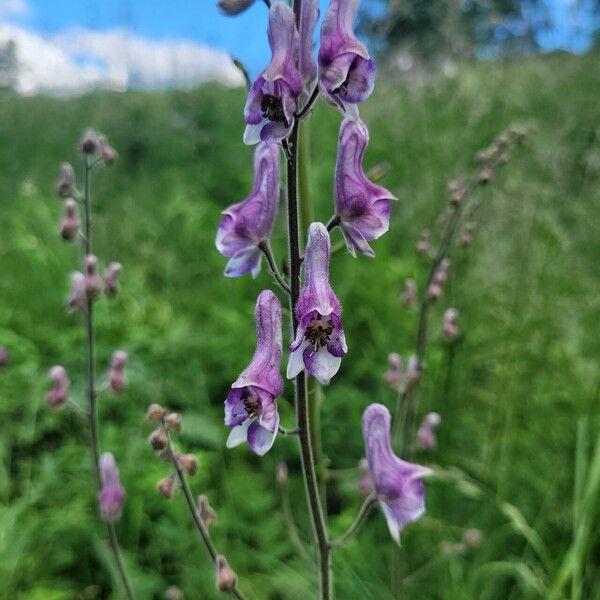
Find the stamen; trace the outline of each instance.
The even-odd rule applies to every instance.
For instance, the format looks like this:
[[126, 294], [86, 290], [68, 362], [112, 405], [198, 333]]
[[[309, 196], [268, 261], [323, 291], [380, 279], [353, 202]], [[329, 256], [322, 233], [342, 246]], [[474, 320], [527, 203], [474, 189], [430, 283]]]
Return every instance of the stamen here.
[[277, 97], [268, 94], [264, 94], [261, 103], [261, 109], [264, 117], [273, 122], [283, 122], [287, 127], [287, 120], [285, 116], [281, 99]]
[[253, 395], [245, 394], [242, 398], [244, 405], [245, 409], [249, 416], [257, 416], [259, 409], [259, 401], [257, 396]]
[[332, 322], [328, 320], [318, 319], [314, 319], [307, 328], [304, 336], [306, 340], [308, 340], [313, 348], [314, 352], [316, 352], [321, 348], [327, 345], [330, 340], [334, 328]]

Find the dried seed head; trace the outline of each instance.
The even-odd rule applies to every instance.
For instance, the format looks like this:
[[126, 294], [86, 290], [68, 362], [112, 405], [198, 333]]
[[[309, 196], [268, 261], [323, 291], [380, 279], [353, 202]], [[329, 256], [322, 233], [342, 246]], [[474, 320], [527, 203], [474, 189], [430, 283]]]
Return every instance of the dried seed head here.
[[210, 528], [216, 524], [217, 515], [213, 508], [209, 505], [208, 499], [206, 495], [200, 495], [198, 499], [199, 513], [201, 519], [204, 524], [207, 528]]
[[146, 414], [147, 419], [152, 422], [160, 422], [165, 415], [166, 411], [162, 406], [156, 403], [152, 403], [149, 407]]
[[167, 427], [170, 431], [179, 432], [181, 431], [181, 416], [177, 413], [169, 413], [165, 418], [165, 423]]
[[235, 587], [237, 581], [237, 577], [235, 573], [228, 564], [227, 561], [223, 555], [217, 555], [216, 560], [217, 571], [216, 584], [217, 589], [221, 591], [229, 591]]
[[197, 459], [194, 455], [190, 454], [186, 454], [178, 456], [178, 461], [181, 466], [187, 474], [192, 476], [196, 474], [198, 467], [198, 463]]
[[149, 442], [151, 446], [154, 450], [159, 451], [166, 449], [168, 445], [168, 441], [167, 436], [163, 428], [159, 426], [159, 428], [152, 432], [149, 438]]

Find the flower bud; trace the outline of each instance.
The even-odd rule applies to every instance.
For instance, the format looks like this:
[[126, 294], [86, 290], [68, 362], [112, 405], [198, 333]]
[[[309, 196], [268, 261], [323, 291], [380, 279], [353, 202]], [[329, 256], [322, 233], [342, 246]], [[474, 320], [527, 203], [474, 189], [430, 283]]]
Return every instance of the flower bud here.
[[112, 357], [108, 377], [110, 390], [115, 394], [123, 391], [127, 385], [127, 380], [124, 372], [128, 357], [127, 353], [123, 351], [116, 351]]
[[443, 284], [447, 281], [450, 262], [447, 258], [444, 258], [438, 266], [433, 276], [428, 289], [428, 298], [432, 301], [436, 300], [443, 294]]
[[416, 385], [420, 379], [422, 375], [422, 367], [418, 359], [415, 355], [411, 355], [408, 360], [407, 364], [406, 379], [406, 390], [410, 389]]
[[278, 461], [276, 468], [276, 478], [277, 482], [281, 485], [286, 484], [288, 480], [288, 469], [286, 463], [283, 461]]
[[429, 229], [424, 229], [421, 233], [421, 237], [416, 246], [416, 250], [419, 255], [424, 256], [428, 256], [430, 249], [430, 243], [431, 233]]
[[98, 143], [100, 151], [101, 157], [106, 166], [110, 166], [114, 163], [118, 156], [117, 151], [109, 145], [107, 139], [105, 135], [98, 135]]
[[71, 289], [67, 301], [67, 308], [68, 312], [73, 312], [83, 307], [86, 301], [86, 283], [85, 276], [80, 272], [72, 272], [70, 277]]
[[65, 202], [65, 209], [66, 215], [60, 226], [60, 231], [61, 237], [65, 240], [70, 241], [74, 239], [76, 234], [80, 227], [80, 221], [77, 212], [77, 205], [75, 201], [69, 198]]
[[412, 308], [416, 307], [417, 301], [417, 285], [415, 279], [406, 279], [404, 285], [404, 290], [400, 298], [401, 303], [406, 306]]
[[186, 454], [184, 455], [179, 455], [177, 458], [178, 462], [187, 474], [192, 476], [196, 474], [198, 467], [198, 462], [196, 457], [192, 454]]
[[184, 598], [183, 592], [176, 586], [170, 586], [165, 592], [165, 597], [164, 595], [165, 600], [183, 600]]
[[60, 167], [59, 174], [55, 184], [55, 191], [60, 198], [66, 199], [73, 195], [75, 187], [75, 173], [71, 164], [67, 162], [63, 162]]
[[48, 404], [52, 407], [58, 407], [65, 403], [68, 397], [70, 384], [67, 371], [61, 365], [56, 365], [51, 368], [49, 372], [49, 376], [52, 382], [52, 386], [47, 395]]
[[478, 546], [481, 544], [483, 537], [482, 532], [478, 529], [474, 528], [470, 528], [465, 531], [463, 535], [463, 541], [468, 547], [473, 548]]
[[122, 513], [125, 496], [125, 491], [120, 482], [119, 471], [112, 453], [103, 453], [100, 459], [99, 465], [101, 474], [102, 486], [98, 496], [100, 512], [103, 520], [107, 522], [114, 522], [120, 519]]
[[175, 478], [173, 474], [160, 480], [157, 484], [157, 489], [166, 499], [170, 499], [174, 497], [176, 489], [175, 486]]
[[9, 357], [8, 352], [5, 346], [0, 346], [0, 367], [5, 366], [7, 365], [9, 361]]
[[105, 273], [104, 282], [105, 283], [104, 292], [107, 297], [112, 297], [116, 296], [119, 290], [119, 286], [118, 279], [122, 271], [122, 265], [117, 262], [111, 262], [108, 266]]
[[147, 419], [152, 422], [160, 422], [165, 415], [166, 411], [163, 407], [156, 403], [152, 403], [149, 407], [146, 414]]
[[221, 13], [228, 16], [235, 16], [246, 10], [255, 0], [219, 0], [217, 5]]
[[431, 412], [426, 415], [417, 432], [417, 440], [419, 448], [423, 450], [431, 450], [435, 448], [437, 444], [437, 439], [434, 431], [441, 422], [441, 418], [439, 414], [434, 412]]
[[159, 426], [159, 428], [152, 432], [149, 438], [149, 442], [151, 446], [154, 450], [159, 451], [164, 450], [168, 445], [168, 439], [166, 434], [163, 428]]
[[475, 224], [471, 222], [467, 222], [464, 226], [460, 234], [459, 239], [459, 246], [462, 248], [466, 248], [472, 243], [474, 238], [474, 234]]
[[451, 203], [455, 206], [459, 206], [463, 201], [465, 197], [467, 190], [466, 183], [462, 180], [458, 179], [453, 181], [449, 184], [449, 189], [451, 196]]
[[181, 416], [177, 413], [169, 413], [165, 418], [165, 423], [167, 427], [170, 431], [179, 432], [181, 431]]
[[391, 389], [395, 391], [399, 391], [403, 383], [403, 378], [402, 359], [398, 353], [393, 352], [388, 355], [388, 362], [390, 365], [390, 369], [385, 374], [385, 379]]
[[93, 255], [87, 255], [85, 259], [86, 274], [85, 275], [85, 289], [87, 297], [92, 300], [98, 297], [103, 292], [103, 282], [101, 277], [97, 273], [97, 258]]
[[80, 143], [80, 147], [83, 153], [87, 155], [91, 155], [95, 153], [98, 149], [99, 145], [98, 136], [96, 132], [93, 129], [89, 128], [85, 130]]
[[213, 508], [209, 505], [208, 499], [206, 495], [200, 495], [198, 499], [199, 510], [199, 514], [202, 521], [207, 528], [209, 528], [215, 525], [217, 519], [217, 515]]
[[217, 571], [216, 584], [217, 589], [224, 592], [232, 590], [235, 586], [237, 581], [237, 577], [235, 573], [228, 564], [227, 561], [223, 555], [217, 555], [216, 560]]
[[483, 168], [482, 168], [478, 175], [478, 179], [480, 183], [485, 184], [487, 184], [493, 177], [493, 171], [491, 167], [487, 166]]
[[459, 329], [456, 322], [458, 317], [458, 310], [453, 308], [449, 308], [444, 312], [443, 319], [442, 332], [444, 337], [447, 341], [451, 341], [457, 338], [459, 334]]

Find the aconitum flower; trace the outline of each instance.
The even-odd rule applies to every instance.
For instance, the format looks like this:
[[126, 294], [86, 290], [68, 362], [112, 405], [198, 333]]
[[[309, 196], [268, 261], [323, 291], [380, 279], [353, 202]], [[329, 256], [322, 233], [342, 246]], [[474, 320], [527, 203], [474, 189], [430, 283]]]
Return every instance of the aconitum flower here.
[[259, 455], [264, 455], [273, 445], [279, 426], [279, 416], [276, 401], [283, 389], [283, 382], [279, 371], [282, 351], [282, 309], [280, 301], [270, 290], [264, 290], [258, 297], [256, 307], [256, 350], [250, 363], [233, 384], [225, 402], [225, 425], [232, 428], [226, 444], [230, 448], [247, 441], [252, 451]]
[[116, 522], [121, 516], [125, 495], [125, 491], [120, 483], [119, 472], [114, 457], [111, 453], [103, 453], [100, 459], [100, 467], [102, 486], [98, 496], [100, 512], [102, 519], [107, 522]]
[[370, 58], [367, 49], [353, 34], [353, 24], [358, 6], [358, 0], [332, 0], [321, 27], [320, 44], [318, 58], [320, 71], [319, 76], [320, 90], [329, 103], [338, 108], [350, 118], [358, 118], [358, 104], [366, 100], [373, 91], [376, 67]]
[[390, 434], [391, 418], [388, 409], [380, 404], [370, 404], [365, 411], [362, 420], [362, 426], [369, 469], [377, 499], [386, 518], [390, 533], [395, 541], [399, 543], [401, 530], [408, 523], [418, 520], [425, 511], [425, 490], [421, 479], [432, 473], [429, 468], [403, 461], [392, 452]]
[[329, 233], [323, 223], [312, 223], [309, 228], [304, 260], [305, 276], [305, 284], [301, 291], [295, 307], [295, 313], [298, 323], [296, 337], [290, 347], [291, 352], [287, 369], [287, 378], [295, 378], [303, 369], [326, 385], [339, 369], [342, 357], [348, 352], [341, 317], [341, 305], [329, 282], [329, 263], [331, 248]]
[[249, 91], [244, 111], [245, 121], [247, 125], [244, 135], [244, 144], [254, 144], [260, 141], [279, 141], [286, 137], [293, 125], [297, 107], [297, 101], [302, 91], [302, 79], [298, 68], [299, 46], [299, 35], [296, 28], [294, 12], [291, 8], [282, 2], [276, 2], [270, 7], [268, 34], [269, 43], [272, 53], [271, 62], [252, 85]]
[[223, 274], [228, 277], [237, 277], [250, 272], [254, 278], [260, 273], [262, 253], [260, 245], [269, 239], [277, 213], [280, 189], [279, 178], [279, 147], [275, 144], [262, 143], [257, 146], [254, 156], [254, 186], [250, 195], [243, 201], [231, 206], [223, 212], [216, 238], [216, 246], [219, 252], [230, 259]]
[[303, 0], [300, 7], [299, 42], [299, 69], [303, 84], [303, 91], [299, 103], [301, 109], [312, 93], [317, 75], [317, 66], [313, 54], [314, 31], [319, 13], [318, 4], [318, 0]]
[[430, 412], [424, 418], [417, 432], [417, 439], [418, 445], [421, 450], [431, 450], [435, 448], [437, 444], [437, 438], [434, 430], [441, 424], [441, 418], [439, 414], [435, 412]]
[[389, 191], [369, 181], [364, 172], [362, 162], [369, 139], [368, 129], [362, 121], [345, 119], [340, 128], [335, 178], [335, 193], [336, 215], [345, 240], [348, 251], [355, 257], [357, 251], [371, 258], [375, 255], [368, 242], [378, 238], [388, 231], [391, 211], [391, 200], [396, 199]]

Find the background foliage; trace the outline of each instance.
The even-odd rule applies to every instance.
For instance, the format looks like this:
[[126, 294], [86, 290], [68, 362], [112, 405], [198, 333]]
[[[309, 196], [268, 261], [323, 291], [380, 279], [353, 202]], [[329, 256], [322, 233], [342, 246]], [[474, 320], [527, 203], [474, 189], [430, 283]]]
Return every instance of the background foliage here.
[[[579, 467], [584, 466], [598, 432], [599, 366], [600, 147], [599, 56], [576, 58], [558, 55], [514, 64], [475, 64], [425, 87], [381, 85], [362, 113], [372, 132], [367, 165], [388, 161], [391, 168], [383, 183], [398, 196], [391, 232], [375, 244], [375, 261], [336, 254], [331, 277], [342, 303], [350, 351], [323, 404], [324, 447], [332, 469], [352, 469], [363, 455], [359, 416], [369, 402], [395, 403], [382, 378], [388, 351], [410, 352], [417, 315], [398, 304], [405, 277], [425, 278], [426, 269], [413, 250], [423, 226], [434, 228], [447, 199], [447, 180], [472, 169], [476, 152], [512, 122], [529, 126], [532, 135], [481, 197], [476, 242], [470, 251], [454, 253], [448, 289], [433, 313], [432, 338], [421, 395], [421, 411], [436, 409], [443, 415], [438, 451], [420, 459], [440, 472], [427, 482], [427, 517], [406, 529], [401, 550], [394, 547], [380, 513], [374, 513], [359, 537], [334, 556], [338, 598], [546, 599], [567, 557], [583, 576], [584, 598], [598, 598], [600, 538], [595, 518], [599, 498], [593, 470], [579, 469], [583, 492], [574, 493], [577, 422], [587, 423], [588, 441], [580, 434]], [[251, 150], [241, 145], [243, 92], [206, 87], [194, 92], [91, 94], [75, 99], [19, 98], [7, 92], [0, 98], [0, 342], [9, 348], [12, 363], [0, 371], [0, 577], [2, 597], [35, 600], [115, 598], [107, 566], [110, 562], [97, 518], [84, 426], [74, 413], [49, 411], [44, 400], [48, 367], [62, 362], [72, 374], [75, 396], [83, 394], [83, 331], [77, 318], [63, 312], [69, 272], [76, 266], [76, 250], [55, 235], [61, 207], [51, 192], [59, 160], [75, 160], [75, 140], [87, 125], [105, 132], [121, 156], [113, 170], [97, 174], [94, 188], [96, 249], [102, 261], [119, 260], [125, 267], [122, 292], [114, 302], [97, 304], [100, 372], [117, 346], [130, 352], [129, 389], [123, 397], [101, 397], [102, 446], [115, 452], [129, 496], [118, 529], [140, 598], [161, 598], [167, 585], [177, 584], [191, 600], [215, 598], [212, 567], [196, 538], [180, 497], [165, 502], [154, 488], [167, 469], [148, 449], [144, 410], [153, 401], [183, 412], [182, 449], [196, 453], [201, 467], [191, 482], [196, 493], [207, 493], [220, 518], [213, 537], [228, 556], [250, 598], [305, 599], [313, 593], [312, 571], [290, 542], [274, 477], [276, 461], [286, 459], [291, 473], [291, 504], [303, 538], [308, 540], [295, 439], [279, 439], [272, 453], [260, 460], [243, 448], [226, 451], [221, 407], [227, 388], [250, 357], [254, 343], [253, 307], [257, 293], [270, 284], [269, 278], [228, 280], [221, 276], [225, 262], [212, 245], [220, 210], [245, 196], [251, 185]], [[339, 115], [320, 105], [311, 124], [312, 187], [320, 220], [329, 218]], [[361, 503], [355, 470], [329, 481], [329, 520], [334, 534], [343, 532]], [[448, 305], [460, 309], [461, 341], [451, 350], [439, 338], [440, 315]], [[446, 551], [470, 527], [480, 528], [484, 536], [480, 547], [458, 555]], [[284, 424], [292, 423], [289, 388], [281, 405]], [[279, 222], [273, 245], [283, 257], [283, 222]]]

